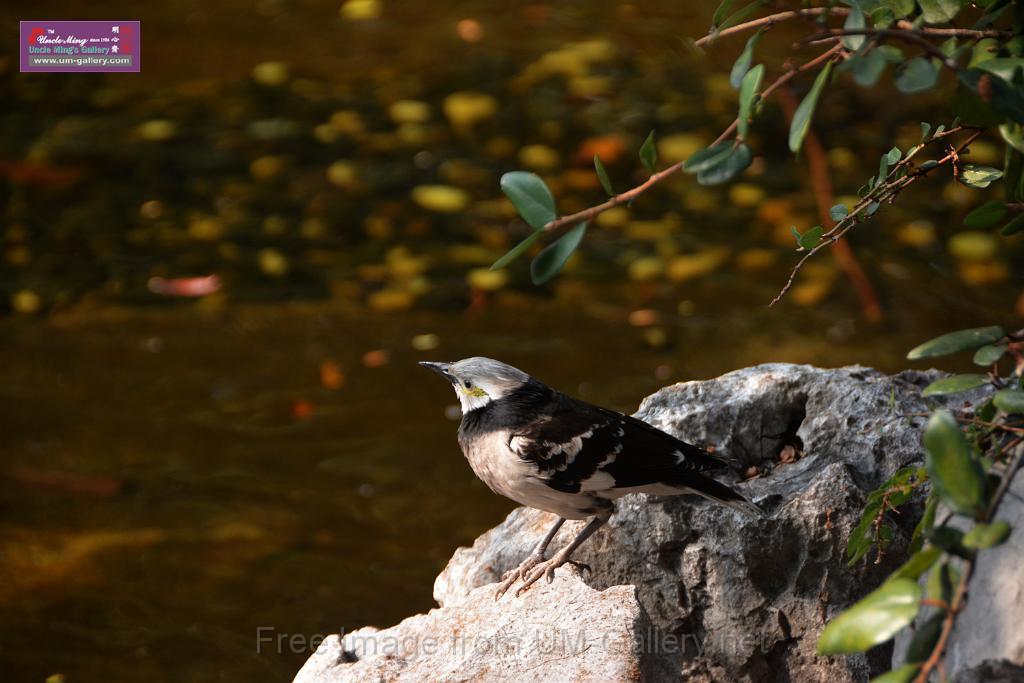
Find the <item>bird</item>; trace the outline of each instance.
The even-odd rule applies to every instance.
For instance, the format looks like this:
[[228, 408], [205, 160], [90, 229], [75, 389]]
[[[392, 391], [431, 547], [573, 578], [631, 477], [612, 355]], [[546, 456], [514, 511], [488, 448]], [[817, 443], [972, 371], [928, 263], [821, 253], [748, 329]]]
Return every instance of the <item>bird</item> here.
[[[543, 576], [551, 583], [556, 569], [572, 562], [572, 553], [612, 517], [615, 500], [634, 491], [660, 495], [696, 494], [732, 509], [760, 516], [763, 511], [736, 491], [704, 473], [725, 467], [725, 462], [708, 451], [678, 439], [634, 417], [584, 402], [554, 389], [511, 365], [485, 357], [473, 357], [453, 362], [419, 362], [451, 382], [460, 403], [462, 416], [458, 432], [458, 443], [472, 470], [492, 491], [525, 506], [553, 513], [559, 518], [523, 563], [503, 575], [495, 595], [496, 601], [518, 581], [523, 582], [515, 594], [519, 597]], [[547, 549], [566, 520], [590, 520], [567, 545], [545, 560]]]

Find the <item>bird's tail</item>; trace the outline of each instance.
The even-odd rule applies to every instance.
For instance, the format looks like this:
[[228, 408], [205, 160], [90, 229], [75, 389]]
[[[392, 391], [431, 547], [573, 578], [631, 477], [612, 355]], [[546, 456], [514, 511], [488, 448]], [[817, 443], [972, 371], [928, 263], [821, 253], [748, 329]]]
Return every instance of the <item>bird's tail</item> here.
[[763, 510], [730, 487], [706, 476], [702, 476], [699, 484], [692, 482], [680, 482], [674, 485], [684, 489], [688, 492], [696, 494], [721, 505], [749, 514], [757, 516], [764, 516], [765, 514]]

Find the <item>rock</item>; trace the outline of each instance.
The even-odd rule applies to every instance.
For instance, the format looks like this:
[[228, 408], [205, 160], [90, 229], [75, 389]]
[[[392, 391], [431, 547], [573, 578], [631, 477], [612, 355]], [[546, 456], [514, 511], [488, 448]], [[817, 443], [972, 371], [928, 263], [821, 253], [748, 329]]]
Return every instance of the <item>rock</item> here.
[[[560, 573], [550, 585], [543, 582], [519, 600], [495, 602], [493, 586], [480, 587], [448, 606], [412, 617], [389, 629], [362, 628], [342, 637], [328, 636], [299, 672], [294, 683], [332, 683], [336, 681], [446, 681], [491, 680], [542, 681], [556, 680], [601, 681], [638, 681], [651, 676], [649, 657], [634, 646], [651, 627], [633, 586], [618, 586], [601, 592], [588, 587], [571, 570]], [[560, 608], [553, 612], [550, 607], [557, 601]]]
[[[351, 634], [402, 636], [424, 633], [512, 633], [530, 640], [530, 633], [582, 624], [595, 633], [643, 634], [618, 653], [618, 670], [605, 660], [545, 658], [532, 654], [545, 640], [529, 641], [512, 657], [460, 656], [449, 648], [412, 659], [364, 651], [357, 662], [337, 665], [338, 640], [329, 641], [301, 672], [298, 681], [337, 681], [404, 678], [459, 679], [635, 680], [639, 677], [696, 681], [862, 681], [889, 668], [893, 646], [881, 646], [866, 655], [821, 658], [815, 654], [816, 640], [827, 620], [874, 588], [904, 558], [902, 550], [916, 521], [913, 512], [897, 517], [895, 538], [882, 564], [849, 569], [843, 556], [848, 535], [858, 520], [866, 495], [901, 466], [921, 461], [924, 419], [905, 416], [927, 410], [919, 392], [937, 373], [909, 371], [891, 377], [861, 366], [829, 370], [775, 363], [737, 371], [714, 380], [676, 384], [644, 400], [637, 416], [692, 443], [712, 446], [741, 472], [755, 467], [760, 475], [736, 486], [767, 512], [757, 519], [698, 499], [633, 495], [621, 499], [610, 523], [580, 548], [575, 557], [593, 570], [580, 575], [565, 567], [551, 586], [539, 585], [517, 600], [511, 592], [494, 604], [492, 583], [526, 556], [554, 520], [551, 514], [520, 507], [468, 548], [460, 548], [435, 582], [434, 597], [442, 607], [382, 632], [363, 630]], [[565, 543], [583, 522], [565, 523], [552, 548]], [[782, 463], [778, 455], [788, 445], [798, 453], [795, 462]]]

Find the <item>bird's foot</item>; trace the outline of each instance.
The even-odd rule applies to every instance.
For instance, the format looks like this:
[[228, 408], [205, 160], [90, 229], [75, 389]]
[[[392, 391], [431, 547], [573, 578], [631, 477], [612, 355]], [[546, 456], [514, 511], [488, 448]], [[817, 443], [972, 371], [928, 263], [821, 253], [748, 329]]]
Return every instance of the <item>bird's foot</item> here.
[[516, 568], [509, 570], [502, 576], [502, 580], [495, 594], [495, 600], [499, 600], [515, 582], [521, 579], [524, 580], [531, 570], [543, 561], [543, 555], [539, 554], [531, 554]]
[[516, 597], [520, 596], [524, 593], [543, 576], [550, 584], [554, 579], [554, 570], [566, 564], [570, 564], [581, 570], [591, 571], [590, 565], [572, 560], [560, 553], [551, 559], [537, 563], [529, 573], [523, 576], [523, 585], [518, 588], [516, 592]]

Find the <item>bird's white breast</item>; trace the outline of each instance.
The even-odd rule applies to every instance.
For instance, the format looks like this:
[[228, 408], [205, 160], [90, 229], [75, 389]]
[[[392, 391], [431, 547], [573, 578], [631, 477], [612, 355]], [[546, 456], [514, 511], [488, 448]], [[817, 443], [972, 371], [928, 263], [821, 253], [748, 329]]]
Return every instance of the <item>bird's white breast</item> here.
[[463, 444], [464, 453], [475, 474], [493, 491], [526, 506], [551, 512], [567, 519], [585, 519], [593, 513], [583, 511], [592, 503], [590, 495], [572, 494], [552, 489], [539, 478], [536, 466], [522, 459], [509, 448], [509, 433], [505, 431], [495, 431], [469, 440]]

